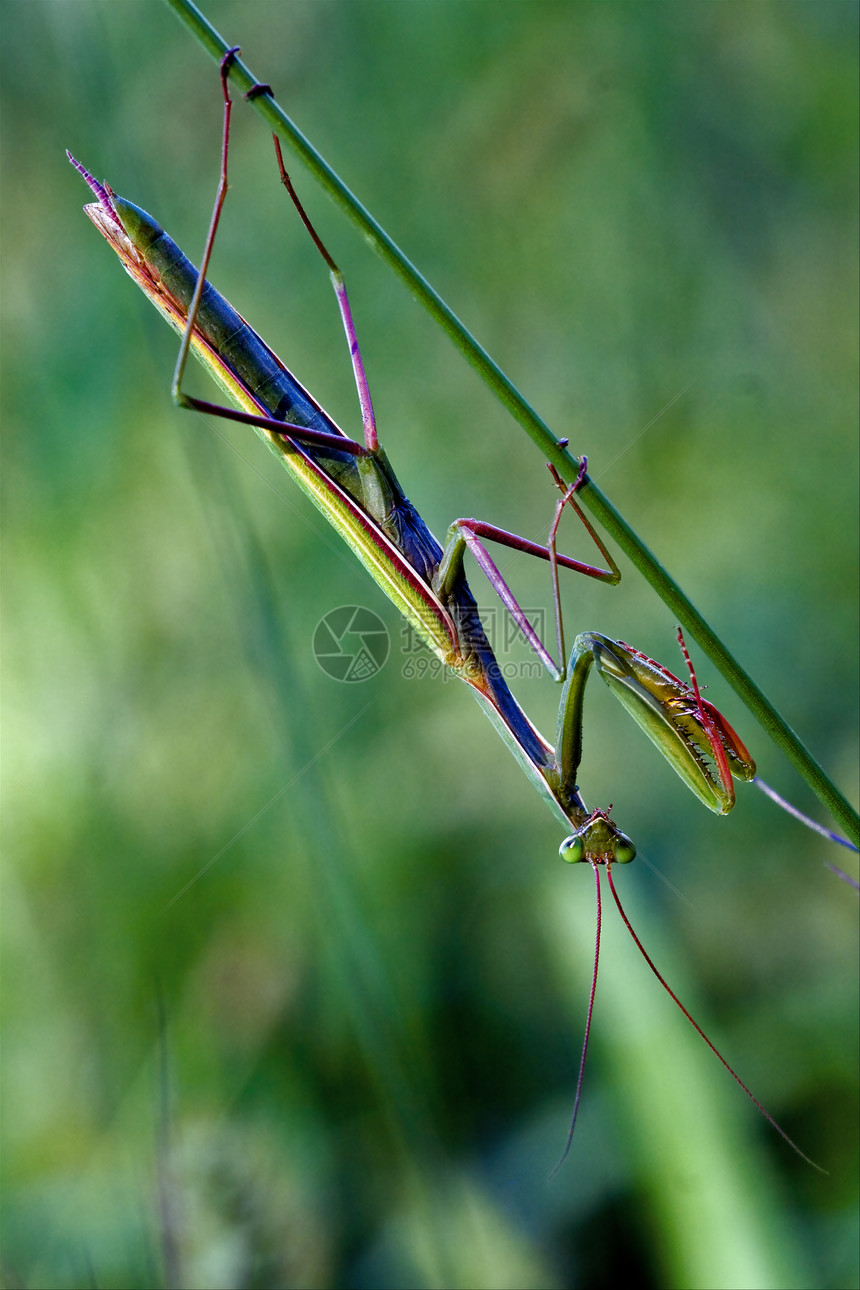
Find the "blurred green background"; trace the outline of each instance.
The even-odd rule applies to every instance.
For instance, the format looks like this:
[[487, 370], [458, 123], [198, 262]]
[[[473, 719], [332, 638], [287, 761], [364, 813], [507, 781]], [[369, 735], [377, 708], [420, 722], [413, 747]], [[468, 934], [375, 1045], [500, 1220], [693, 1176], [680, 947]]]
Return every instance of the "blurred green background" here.
[[[176, 342], [79, 210], [88, 196], [63, 149], [157, 216], [191, 256], [199, 256], [216, 184], [220, 113], [216, 70], [166, 6], [152, 0], [4, 0], [3, 321], [5, 467], [4, 1278], [12, 1286], [374, 1287], [851, 1286], [857, 1283], [856, 897], [823, 866], [845, 858], [746, 787], [725, 821], [702, 809], [597, 682], [588, 700], [583, 792], [613, 813], [668, 884], [641, 862], [617, 875], [632, 921], [670, 980], [744, 1079], [827, 1176], [804, 1165], [754, 1111], [658, 987], [608, 909], [592, 1049], [576, 1143], [566, 1166], [549, 1182], [568, 1129], [593, 947], [593, 881], [555, 858], [561, 832], [462, 686], [406, 677], [396, 614], [253, 435], [175, 412], [168, 395]], [[856, 785], [856, 6], [851, 3], [544, 3], [211, 1], [208, 16], [552, 425], [572, 446], [846, 792]], [[299, 191], [347, 275], [384, 443], [407, 490], [438, 535], [456, 515], [478, 515], [534, 538], [547, 531], [553, 498], [540, 455], [298, 166]], [[278, 187], [269, 137], [254, 112], [238, 105], [228, 207], [211, 276], [345, 428], [359, 427], [350, 369], [326, 275]], [[669, 613], [628, 567], [619, 590], [566, 581], [568, 630], [597, 629], [677, 665]], [[341, 604], [366, 604], [386, 620], [394, 648], [384, 671], [363, 685], [336, 685], [310, 652], [316, 622]], [[816, 801], [704, 661], [699, 677], [749, 743], [765, 778], [820, 819]], [[546, 571], [523, 559], [505, 566], [522, 604], [547, 605]], [[550, 733], [558, 691], [538, 678], [514, 688]], [[573, 525], [566, 546], [590, 556]]]

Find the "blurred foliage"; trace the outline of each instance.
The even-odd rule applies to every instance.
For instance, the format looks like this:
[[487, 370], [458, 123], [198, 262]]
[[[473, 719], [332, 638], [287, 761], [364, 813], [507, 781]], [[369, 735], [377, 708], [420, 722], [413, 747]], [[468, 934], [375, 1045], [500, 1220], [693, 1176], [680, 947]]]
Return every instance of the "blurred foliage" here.
[[[660, 966], [756, 1094], [828, 1175], [814, 1173], [786, 1149], [685, 1025], [609, 914], [581, 1120], [570, 1162], [550, 1183], [569, 1117], [594, 942], [590, 877], [554, 861], [560, 831], [461, 686], [408, 678], [397, 616], [260, 445], [238, 427], [215, 434], [168, 400], [175, 341], [78, 210], [87, 196], [62, 149], [156, 215], [192, 256], [200, 253], [217, 179], [219, 92], [214, 68], [165, 7], [150, 0], [4, 0], [3, 346], [5, 470], [4, 1265], [7, 1286], [585, 1286], [849, 1286], [857, 1284], [856, 901], [822, 864], [844, 859], [748, 788], [725, 821], [703, 811], [602, 690], [589, 697], [583, 792], [606, 805], [683, 898], [640, 863], [618, 877], [629, 913]], [[845, 790], [856, 786], [856, 185], [857, 9], [849, 0], [626, 3], [212, 0], [206, 12], [336, 168], [604, 486]], [[296, 175], [304, 199], [347, 274], [384, 442], [406, 488], [437, 534], [457, 515], [479, 515], [536, 538], [547, 528], [553, 498], [540, 459], [484, 388], [322, 197]], [[326, 277], [278, 187], [269, 141], [252, 111], [238, 106], [229, 205], [211, 276], [345, 427], [358, 424], [349, 366]], [[632, 574], [615, 591], [568, 581], [568, 630], [601, 629], [673, 664], [672, 622]], [[360, 687], [329, 681], [310, 654], [314, 626], [330, 608], [358, 602], [383, 615], [395, 646], [384, 672]], [[715, 677], [702, 675], [776, 787], [814, 814], [816, 804]], [[505, 567], [525, 606], [547, 605], [546, 572], [521, 559]], [[516, 687], [543, 729], [552, 731], [557, 690], [539, 678]]]

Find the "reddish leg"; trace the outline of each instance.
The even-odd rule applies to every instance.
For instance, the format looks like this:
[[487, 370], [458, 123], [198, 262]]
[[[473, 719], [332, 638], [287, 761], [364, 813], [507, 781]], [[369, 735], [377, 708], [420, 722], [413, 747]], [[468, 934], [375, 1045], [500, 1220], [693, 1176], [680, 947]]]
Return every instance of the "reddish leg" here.
[[[530, 645], [554, 678], [562, 682], [566, 676], [566, 666], [558, 589], [558, 566], [563, 567], [614, 585], [620, 580], [620, 572], [612, 556], [575, 501], [574, 494], [584, 481], [587, 462], [584, 457], [574, 485], [566, 486], [550, 465], [550, 470], [563, 495], [556, 508], [547, 546], [542, 546], [492, 525], [473, 519], [458, 519], [450, 528], [434, 587], [444, 599], [446, 594], [451, 594], [458, 580], [463, 577], [462, 561], [465, 549], [469, 549]], [[495, 542], [507, 548], [546, 560], [551, 564], [560, 662], [556, 663], [534, 630], [481, 539]], [[556, 536], [562, 512], [568, 504], [575, 510], [611, 568], [604, 569], [556, 552]]]

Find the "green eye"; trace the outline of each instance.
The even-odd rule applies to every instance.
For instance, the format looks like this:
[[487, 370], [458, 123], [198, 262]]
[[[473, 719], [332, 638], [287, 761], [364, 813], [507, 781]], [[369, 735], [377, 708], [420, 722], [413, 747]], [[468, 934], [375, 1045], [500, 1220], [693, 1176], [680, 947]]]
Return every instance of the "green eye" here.
[[620, 863], [627, 863], [633, 860], [636, 854], [636, 849], [633, 843], [624, 835], [619, 833], [615, 845], [614, 861]]
[[559, 853], [562, 859], [569, 863], [575, 863], [583, 860], [585, 853], [585, 847], [581, 837], [578, 835], [573, 835], [563, 841], [559, 848]]

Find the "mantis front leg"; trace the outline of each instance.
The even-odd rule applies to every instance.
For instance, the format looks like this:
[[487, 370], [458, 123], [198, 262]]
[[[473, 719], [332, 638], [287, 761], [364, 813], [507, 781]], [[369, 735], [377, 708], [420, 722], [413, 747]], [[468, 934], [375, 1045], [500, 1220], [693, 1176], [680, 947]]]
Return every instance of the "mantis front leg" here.
[[560, 708], [556, 752], [561, 780], [575, 780], [582, 754], [582, 711], [585, 684], [592, 666], [688, 786], [708, 808], [722, 815], [731, 810], [735, 800], [732, 776], [748, 782], [755, 776], [755, 764], [736, 732], [716, 708], [702, 698], [680, 627], [677, 635], [690, 669], [692, 686], [688, 686], [648, 656], [621, 641], [613, 641], [596, 632], [583, 633], [575, 641], [569, 669], [570, 673]]

